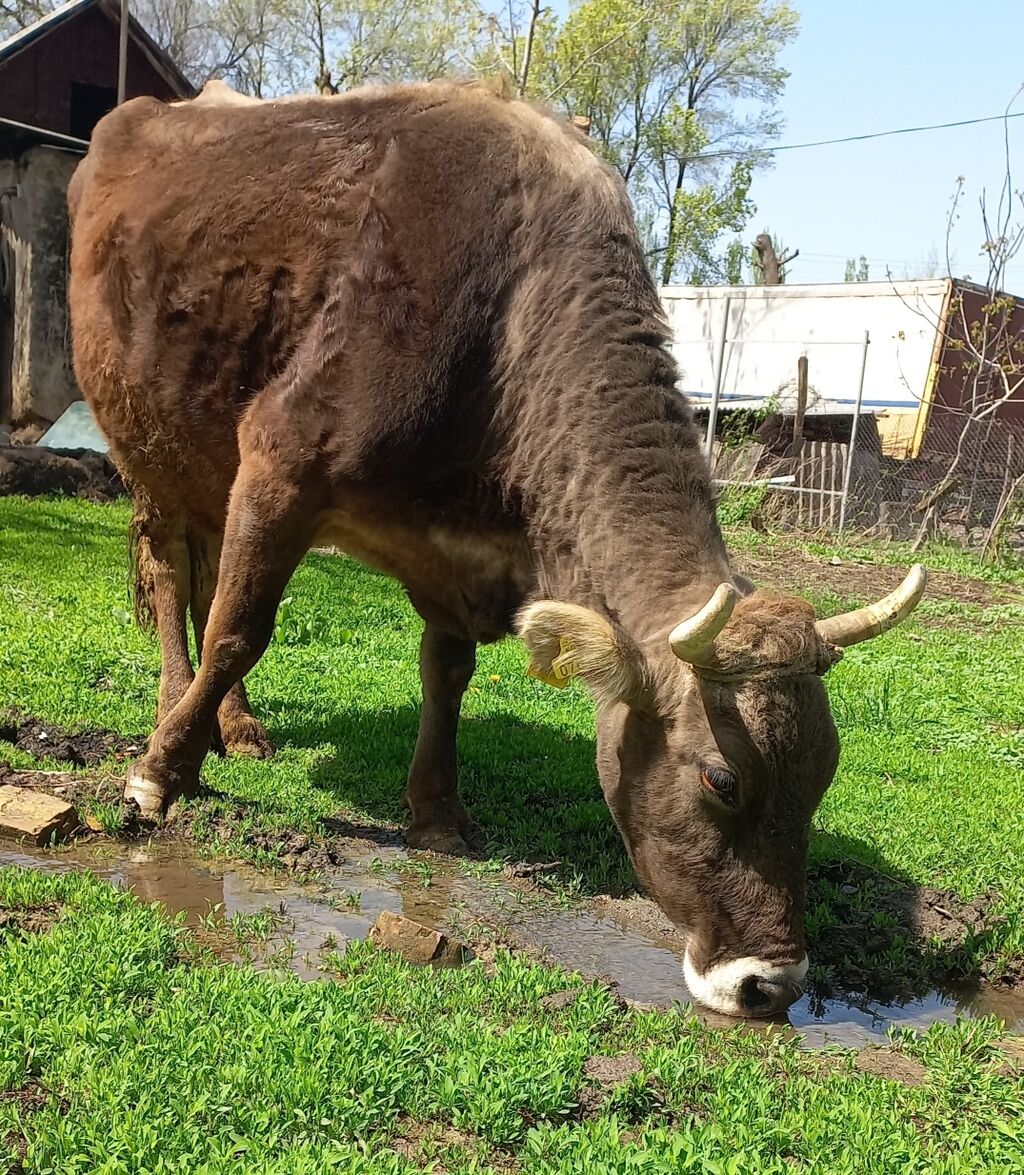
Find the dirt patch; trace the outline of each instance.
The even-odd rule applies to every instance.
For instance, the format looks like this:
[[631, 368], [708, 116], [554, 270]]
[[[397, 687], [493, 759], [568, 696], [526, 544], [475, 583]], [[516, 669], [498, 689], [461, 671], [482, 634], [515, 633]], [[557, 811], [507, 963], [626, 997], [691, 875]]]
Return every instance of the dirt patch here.
[[520, 1165], [514, 1156], [500, 1151], [490, 1150], [481, 1138], [443, 1123], [425, 1123], [403, 1116], [398, 1123], [398, 1133], [389, 1148], [412, 1164], [429, 1164], [429, 1170], [437, 1175], [446, 1175], [450, 1169], [444, 1161], [449, 1155], [461, 1170], [468, 1159], [475, 1160], [488, 1170], [511, 1173], [520, 1171]]
[[[58, 903], [46, 903], [39, 906], [26, 908], [0, 906], [0, 943], [6, 935], [22, 937], [28, 934], [45, 934], [60, 919], [61, 907]], [[0, 1100], [6, 1095], [0, 1094]]]
[[252, 827], [252, 815], [245, 807], [237, 806], [213, 815], [203, 808], [190, 808], [179, 813], [175, 820], [167, 826], [166, 835], [177, 839], [183, 836], [274, 856], [280, 867], [297, 874], [320, 873], [346, 866], [352, 859], [372, 854], [375, 849], [403, 847], [404, 841], [399, 829], [357, 825], [338, 819], [324, 821], [332, 835], [323, 836], [280, 830], [263, 830]]
[[996, 1045], [997, 1053], [1003, 1060], [997, 1071], [1002, 1076], [1012, 1080], [1017, 1080], [1024, 1077], [1024, 1037], [1018, 1036], [1008, 1036], [1000, 1040]]
[[[18, 749], [38, 759], [48, 758], [81, 769], [93, 769], [102, 764], [122, 764], [141, 753], [147, 743], [143, 736], [125, 736], [102, 729], [71, 732], [57, 725], [10, 710], [0, 712], [0, 741], [10, 742]], [[91, 770], [89, 776], [80, 776], [71, 771], [47, 771], [18, 768], [0, 761], [0, 784], [48, 792], [72, 804], [82, 815], [87, 828], [97, 832], [101, 826], [89, 813], [96, 801], [116, 808], [121, 804], [124, 782], [117, 772]], [[119, 835], [130, 838], [140, 831], [133, 811], [124, 813], [124, 821]]]
[[615, 1091], [643, 1071], [643, 1065], [639, 1057], [631, 1054], [614, 1056], [593, 1055], [585, 1060], [583, 1070], [585, 1081], [579, 1093], [580, 1116], [590, 1116], [598, 1113], [614, 1095]]
[[918, 1061], [895, 1052], [891, 1049], [869, 1046], [860, 1050], [855, 1057], [854, 1066], [856, 1071], [917, 1088], [927, 1083], [928, 1077], [927, 1069]]
[[[841, 598], [861, 603], [880, 598], [898, 586], [906, 573], [906, 568], [844, 560], [838, 564], [808, 553], [803, 547], [786, 545], [769, 556], [737, 551], [735, 559], [738, 570], [762, 587], [791, 591], [829, 592]], [[1008, 604], [1024, 604], [1024, 590], [936, 570], [929, 570], [928, 598], [945, 599], [984, 608]]]
[[[14, 1104], [20, 1114], [29, 1114], [38, 1112], [44, 1109], [54, 1095], [38, 1083], [32, 1082], [17, 1090], [0, 1091], [0, 1104]], [[24, 1163], [28, 1150], [28, 1139], [22, 1134], [13, 1131], [8, 1133], [4, 1139], [4, 1145], [14, 1156], [13, 1161], [7, 1166], [6, 1175], [24, 1175]], [[70, 1104], [63, 1098], [57, 1098], [58, 1105], [65, 1114], [70, 1110]]]
[[[820, 1000], [851, 992], [863, 993], [873, 1000], [891, 1001], [917, 998], [932, 987], [977, 975], [976, 957], [985, 954], [986, 941], [1004, 920], [996, 912], [1000, 900], [996, 894], [984, 894], [967, 903], [950, 891], [898, 882], [855, 862], [839, 862], [813, 868], [809, 875], [808, 908], [823, 907], [828, 910], [828, 922], [809, 935], [808, 949], [813, 959], [828, 961], [824, 973], [818, 971], [809, 988]], [[1009, 985], [1024, 981], [1024, 960], [1014, 960], [1008, 965], [982, 962], [981, 977]]]
[[106, 503], [126, 494], [126, 488], [112, 461], [104, 454], [85, 449], [53, 449], [31, 445], [0, 446], [0, 495], [42, 496], [47, 495], [71, 496]]
[[1010, 1036], [1002, 1039], [997, 1046], [1000, 1051], [1024, 1067], [1024, 1037], [1018, 1036]]
[[539, 1006], [544, 1010], [550, 1012], [556, 1012], [566, 1010], [578, 1001], [580, 994], [578, 989], [566, 989], [545, 995], [539, 1002]]
[[643, 1066], [639, 1057], [629, 1054], [615, 1056], [592, 1056], [586, 1059], [583, 1069], [584, 1075], [599, 1087], [610, 1089], [622, 1084], [643, 1070]]
[[[40, 1084], [32, 1082], [17, 1090], [0, 1091], [0, 1103], [15, 1104], [21, 1109], [31, 1112], [35, 1112], [44, 1108], [53, 1095]], [[68, 1109], [69, 1105], [63, 1098], [57, 1098], [62, 1109]]]
[[35, 759], [55, 759], [62, 763], [68, 763], [75, 767], [94, 767], [108, 758], [120, 762], [141, 754], [147, 740], [140, 735], [131, 737], [104, 730], [70, 732], [60, 726], [27, 716], [16, 711], [9, 710], [0, 714], [0, 740], [11, 743]]
[[18, 749], [39, 759], [48, 758], [80, 767], [91, 767], [112, 758], [116, 761], [124, 761], [141, 753], [147, 742], [143, 736], [125, 736], [105, 730], [89, 730], [73, 733], [54, 724], [13, 711], [7, 711], [0, 715], [0, 740], [11, 743]]

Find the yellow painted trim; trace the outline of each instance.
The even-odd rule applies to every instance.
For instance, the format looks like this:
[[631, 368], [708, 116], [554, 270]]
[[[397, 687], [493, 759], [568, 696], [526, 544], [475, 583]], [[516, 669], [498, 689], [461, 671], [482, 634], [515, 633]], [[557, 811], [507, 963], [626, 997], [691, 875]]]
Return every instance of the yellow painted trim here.
[[942, 355], [946, 339], [949, 315], [955, 282], [950, 277], [942, 307], [940, 312], [939, 321], [923, 397], [918, 409], [908, 457], [917, 458], [921, 450], [934, 399]]

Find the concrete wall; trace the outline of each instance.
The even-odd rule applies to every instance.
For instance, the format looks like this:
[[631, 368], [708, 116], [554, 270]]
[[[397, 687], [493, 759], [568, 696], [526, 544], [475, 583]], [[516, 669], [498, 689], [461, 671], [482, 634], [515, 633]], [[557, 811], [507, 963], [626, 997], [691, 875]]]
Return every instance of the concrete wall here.
[[70, 335], [67, 308], [68, 222], [65, 191], [79, 157], [53, 148], [31, 147], [15, 160], [0, 159], [0, 189], [19, 187], [18, 195], [2, 196], [0, 242], [9, 276], [0, 311], [0, 423], [54, 422], [72, 401], [80, 398], [71, 368]]

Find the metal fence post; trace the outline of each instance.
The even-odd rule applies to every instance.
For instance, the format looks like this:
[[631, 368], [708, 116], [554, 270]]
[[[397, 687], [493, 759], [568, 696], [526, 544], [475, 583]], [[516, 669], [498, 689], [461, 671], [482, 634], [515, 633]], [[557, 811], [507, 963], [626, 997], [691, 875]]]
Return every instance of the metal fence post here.
[[864, 334], [861, 369], [853, 419], [851, 427], [850, 441], [843, 485], [838, 528], [838, 533], [842, 535], [845, 525], [849, 491], [851, 482], [859, 420], [861, 412], [870, 335], [867, 329]]
[[705, 455], [710, 469], [713, 456], [713, 447], [720, 399], [724, 373], [724, 354], [727, 338], [729, 321], [730, 299], [727, 295], [725, 299], [723, 318], [720, 333], [717, 341], [714, 386], [711, 403], [709, 407], [709, 413], [705, 446]]

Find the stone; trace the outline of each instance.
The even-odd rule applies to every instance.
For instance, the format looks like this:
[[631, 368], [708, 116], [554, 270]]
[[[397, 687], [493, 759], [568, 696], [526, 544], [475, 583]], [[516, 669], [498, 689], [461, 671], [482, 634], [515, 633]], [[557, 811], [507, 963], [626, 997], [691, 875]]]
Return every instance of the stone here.
[[434, 929], [392, 912], [386, 910], [378, 918], [369, 932], [369, 938], [380, 948], [395, 952], [413, 964], [452, 967], [461, 966], [472, 958], [469, 948]]
[[0, 836], [29, 840], [40, 846], [48, 844], [54, 839], [59, 841], [64, 839], [80, 825], [79, 817], [73, 806], [57, 797], [38, 791], [6, 785], [0, 787]]

